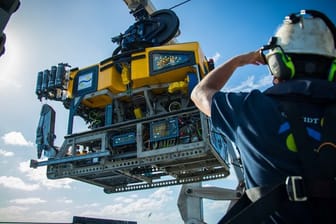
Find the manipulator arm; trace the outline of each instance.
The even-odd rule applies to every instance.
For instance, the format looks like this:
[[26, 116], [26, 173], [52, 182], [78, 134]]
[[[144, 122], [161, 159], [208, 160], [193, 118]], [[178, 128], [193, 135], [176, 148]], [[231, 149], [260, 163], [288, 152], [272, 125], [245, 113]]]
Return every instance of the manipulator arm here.
[[55, 123], [55, 112], [52, 107], [46, 104], [44, 104], [41, 109], [40, 118], [37, 129], [36, 134], [37, 154], [38, 158], [41, 158], [42, 152], [44, 149], [44, 154], [48, 157], [54, 157], [56, 153], [56, 149], [54, 146], [54, 140], [56, 137], [54, 133]]

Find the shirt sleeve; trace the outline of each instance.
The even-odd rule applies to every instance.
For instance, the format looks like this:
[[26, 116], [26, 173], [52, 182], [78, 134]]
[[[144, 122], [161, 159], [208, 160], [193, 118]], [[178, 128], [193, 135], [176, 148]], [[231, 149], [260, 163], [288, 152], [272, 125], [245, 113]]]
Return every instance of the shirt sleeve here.
[[214, 130], [219, 132], [227, 137], [232, 141], [236, 141], [236, 131], [239, 124], [239, 117], [242, 110], [243, 103], [247, 93], [233, 93], [217, 92], [212, 99], [211, 116], [211, 120]]

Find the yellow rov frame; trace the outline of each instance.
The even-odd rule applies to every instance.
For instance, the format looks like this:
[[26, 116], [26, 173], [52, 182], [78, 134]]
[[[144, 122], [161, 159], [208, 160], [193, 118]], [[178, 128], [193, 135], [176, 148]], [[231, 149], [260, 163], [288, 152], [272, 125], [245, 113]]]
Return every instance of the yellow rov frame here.
[[67, 95], [70, 99], [83, 94], [87, 95], [83, 100], [83, 104], [91, 108], [101, 108], [112, 102], [111, 94], [115, 95], [143, 87], [169, 83], [168, 90], [171, 93], [179, 91], [187, 92], [189, 82], [187, 74], [196, 72], [192, 65], [199, 65], [199, 71], [202, 77], [209, 71], [208, 62], [201, 49], [198, 42], [190, 42], [181, 44], [153, 47], [147, 48], [142, 51], [135, 52], [125, 58], [121, 57], [112, 57], [102, 61], [98, 64], [78, 70], [74, 69], [70, 71]]
[[[54, 146], [55, 111], [47, 104], [43, 104], [36, 135], [37, 157], [41, 159], [42, 151], [47, 160], [31, 160], [31, 167], [47, 166], [47, 178], [52, 179], [70, 178], [103, 188], [105, 193], [113, 193], [138, 190], [175, 185], [183, 185], [178, 203], [182, 218], [186, 222], [203, 219], [201, 197], [237, 199], [237, 191], [221, 191], [213, 188], [202, 191], [200, 182], [223, 178], [229, 176], [229, 156], [234, 161], [238, 161], [236, 152], [219, 133], [214, 131], [207, 117], [195, 107], [190, 98], [191, 91], [197, 84], [214, 66], [213, 62], [205, 57], [198, 42], [176, 44], [175, 38], [178, 33], [179, 19], [170, 8], [156, 11], [148, 9], [150, 1], [124, 0], [137, 20], [124, 33], [112, 38], [112, 42], [117, 43], [118, 47], [113, 51], [112, 56], [96, 64], [83, 68], [68, 69], [68, 64], [62, 63], [38, 73], [36, 92], [39, 100], [45, 99], [61, 101], [69, 112], [68, 130], [62, 145], [58, 147]], [[88, 131], [73, 133], [74, 116], [81, 116], [88, 123]]]
[[[69, 110], [68, 134], [60, 148], [41, 143], [39, 148], [45, 151], [55, 151], [49, 159], [43, 161], [31, 160], [31, 167], [48, 165], [47, 174], [49, 179], [56, 179], [68, 177], [102, 187], [106, 193], [135, 190], [204, 181], [226, 177], [229, 173], [228, 161], [228, 153], [224, 142], [210, 134], [211, 129], [208, 125], [207, 117], [196, 108], [190, 99], [190, 94], [195, 85], [213, 68], [212, 61], [208, 61], [197, 42], [143, 48], [130, 53], [117, 55], [85, 68], [69, 70], [64, 80], [67, 87], [62, 90], [67, 92], [67, 97], [63, 101]], [[74, 118], [77, 114], [90, 123], [90, 130], [79, 133], [72, 133]], [[48, 91], [42, 91], [45, 96], [52, 96], [56, 94], [44, 94]], [[53, 121], [46, 122], [53, 128]], [[60, 73], [56, 72], [56, 78], [61, 77]], [[45, 111], [52, 111], [45, 105]]]

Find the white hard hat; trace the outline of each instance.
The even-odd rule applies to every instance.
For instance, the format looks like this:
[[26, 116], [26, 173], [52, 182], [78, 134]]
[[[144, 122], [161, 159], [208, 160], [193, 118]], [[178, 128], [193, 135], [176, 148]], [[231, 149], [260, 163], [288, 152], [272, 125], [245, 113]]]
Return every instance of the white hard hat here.
[[282, 25], [278, 29], [275, 34], [276, 40], [277, 38], [276, 44], [281, 46], [285, 53], [311, 54], [320, 55], [331, 57], [336, 57], [335, 40], [334, 34], [335, 30], [330, 30], [336, 28], [332, 27], [329, 27], [324, 19], [316, 16], [309, 17], [305, 15], [304, 9], [299, 16], [294, 14], [287, 16]]

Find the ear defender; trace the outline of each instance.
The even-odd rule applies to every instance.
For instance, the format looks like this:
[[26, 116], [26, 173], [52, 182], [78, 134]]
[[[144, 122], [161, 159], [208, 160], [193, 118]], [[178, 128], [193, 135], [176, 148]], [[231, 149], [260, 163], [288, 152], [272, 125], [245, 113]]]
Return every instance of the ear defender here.
[[[289, 56], [285, 54], [282, 50], [276, 50], [276, 51], [267, 56], [267, 63], [269, 67], [269, 69], [273, 76], [274, 76], [282, 80], [286, 80], [291, 79], [295, 76], [295, 68], [294, 64]], [[336, 68], [336, 63], [335, 65], [335, 70]]]
[[336, 81], [336, 59], [334, 59], [331, 64], [331, 65], [328, 77], [328, 81], [332, 82]]

